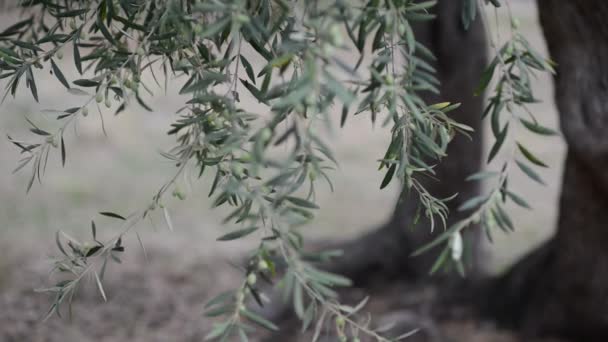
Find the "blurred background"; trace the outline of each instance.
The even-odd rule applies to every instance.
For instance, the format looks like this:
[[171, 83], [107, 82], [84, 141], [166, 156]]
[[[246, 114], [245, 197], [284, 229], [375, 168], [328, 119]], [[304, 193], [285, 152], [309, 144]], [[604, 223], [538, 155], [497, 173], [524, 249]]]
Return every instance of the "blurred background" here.
[[[83, 300], [77, 300], [75, 323], [52, 319], [43, 326], [37, 324], [49, 304], [48, 298], [32, 290], [46, 284], [50, 267], [49, 255], [55, 254], [54, 233], [60, 229], [78, 238], [90, 236], [90, 219], [95, 218], [100, 236], [109, 236], [118, 231], [115, 220], [97, 216], [101, 210], [127, 214], [145, 206], [161, 185], [173, 175], [175, 167], [158, 153], [174, 147], [174, 139], [165, 134], [184, 101], [171, 86], [166, 95], [162, 89], [156, 89], [156, 95], [146, 99], [155, 112], [147, 112], [134, 105], [115, 117], [112, 110], [103, 110], [104, 136], [100, 115], [93, 110], [79, 122], [75, 130], [66, 131], [67, 164], [62, 168], [58, 149], [52, 152], [42, 184], [35, 184], [29, 194], [25, 191], [31, 170], [27, 167], [16, 174], [12, 173], [20, 157], [17, 149], [4, 138], [0, 139], [0, 341], [54, 341], [52, 335], [67, 341], [113, 341], [111, 336], [131, 336], [137, 341], [170, 341], [172, 333], [188, 334], [194, 341], [204, 335], [205, 319], [200, 316], [205, 299], [221, 291], [240, 275], [227, 264], [240, 258], [248, 242], [217, 243], [215, 239], [229, 228], [220, 225], [225, 212], [210, 209], [211, 203], [206, 197], [210, 183], [206, 177], [189, 188], [182, 182], [187, 198], [184, 202], [174, 198], [166, 203], [176, 231], [170, 232], [160, 212], [137, 227], [147, 249], [147, 262], [135, 236], [126, 241], [128, 255], [122, 265], [111, 265], [107, 289], [109, 302], [105, 305], [95, 292], [83, 289]], [[396, 181], [388, 189], [378, 190], [383, 176], [375, 166], [388, 144], [388, 128], [372, 127], [369, 117], [363, 114], [349, 118], [344, 128], [328, 134], [327, 141], [334, 149], [341, 168], [333, 172], [335, 193], [323, 186], [318, 192], [321, 209], [316, 220], [306, 228], [305, 236], [310, 239], [349, 238], [376, 227], [386, 220], [393, 210], [398, 190]], [[543, 187], [531, 181], [517, 169], [510, 183], [535, 207], [533, 211], [510, 207], [518, 232], [509, 235], [495, 234], [495, 244], [484, 246], [488, 255], [486, 267], [489, 272], [498, 273], [527, 251], [548, 237], [554, 229], [565, 146], [562, 139], [536, 137], [520, 131], [529, 147], [551, 167], [540, 171], [548, 186]], [[28, 141], [31, 137], [26, 117], [42, 127], [56, 127], [54, 117], [40, 112], [44, 109], [65, 109], [79, 102], [47, 71], [38, 73], [37, 79], [41, 103], [35, 103], [29, 92], [21, 90], [16, 98], [8, 97], [0, 106], [0, 134]], [[529, 41], [546, 55], [534, 2], [529, 1], [512, 1], [512, 9]], [[535, 81], [536, 96], [544, 101], [530, 107], [540, 121], [550, 127], [558, 127], [549, 75], [540, 75]], [[76, 76], [69, 51], [65, 51], [61, 66], [67, 78], [74, 80]], [[16, 21], [16, 12], [0, 13], [0, 29]], [[498, 16], [499, 28], [505, 35], [509, 23], [506, 17]], [[496, 31], [494, 11], [487, 13], [493, 38]]]

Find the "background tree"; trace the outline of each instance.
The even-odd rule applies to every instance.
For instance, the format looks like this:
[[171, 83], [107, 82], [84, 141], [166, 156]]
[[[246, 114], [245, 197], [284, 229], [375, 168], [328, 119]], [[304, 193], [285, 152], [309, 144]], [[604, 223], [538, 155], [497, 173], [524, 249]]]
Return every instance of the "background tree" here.
[[562, 131], [568, 144], [568, 151], [563, 181], [558, 228], [556, 236], [513, 267], [508, 273], [493, 284], [488, 309], [509, 324], [522, 328], [527, 335], [546, 334], [567, 337], [573, 340], [601, 341], [608, 339], [606, 276], [607, 272], [606, 239], [606, 182], [604, 165], [606, 158], [606, 140], [604, 132], [608, 110], [606, 59], [608, 55], [608, 26], [603, 18], [608, 12], [608, 4], [600, 1], [563, 3], [558, 1], [538, 0], [540, 18], [551, 56], [558, 66], [555, 81], [555, 98], [559, 111]]

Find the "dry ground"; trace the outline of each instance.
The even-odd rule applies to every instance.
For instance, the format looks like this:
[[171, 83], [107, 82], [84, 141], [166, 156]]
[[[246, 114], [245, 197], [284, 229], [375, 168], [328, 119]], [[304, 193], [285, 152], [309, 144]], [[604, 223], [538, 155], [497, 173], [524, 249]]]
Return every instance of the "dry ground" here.
[[[148, 113], [135, 109], [117, 116], [105, 115], [107, 137], [102, 134], [98, 115], [91, 115], [78, 125], [78, 131], [67, 135], [68, 163], [63, 170], [56, 155], [52, 157], [42, 185], [35, 185], [30, 194], [24, 194], [28, 173], [10, 174], [20, 156], [7, 140], [0, 140], [0, 341], [63, 341], [70, 342], [107, 341], [200, 341], [211, 323], [200, 314], [206, 299], [234, 283], [239, 276], [228, 264], [229, 260], [238, 261], [248, 243], [218, 245], [214, 240], [224, 228], [220, 224], [222, 213], [209, 210], [210, 204], [204, 195], [209, 182], [198, 183], [188, 192], [189, 200], [166, 203], [171, 210], [176, 231], [168, 233], [160, 216], [138, 228], [148, 249], [149, 261], [145, 261], [136, 241], [127, 241], [128, 259], [109, 270], [106, 285], [109, 302], [104, 304], [92, 285], [83, 291], [76, 302], [73, 321], [52, 319], [44, 323], [39, 322], [48, 304], [47, 298], [31, 290], [45, 284], [49, 267], [47, 256], [54, 253], [53, 235], [56, 230], [62, 229], [76, 236], [87, 236], [90, 219], [99, 211], [110, 210], [125, 212], [139, 208], [172, 173], [174, 167], [163, 160], [157, 151], [171, 148], [173, 141], [164, 134], [182, 100], [172, 92], [164, 95], [148, 100], [156, 112]], [[348, 120], [346, 127], [328, 138], [335, 147], [341, 167], [335, 172], [336, 192], [320, 192], [321, 209], [318, 219], [308, 230], [310, 238], [342, 238], [351, 237], [382, 222], [390, 214], [397, 192], [395, 187], [382, 191], [377, 189], [383, 176], [372, 167], [387, 143], [386, 129], [379, 127], [371, 128], [368, 117], [360, 116]], [[512, 182], [535, 206], [534, 212], [512, 209], [519, 231], [509, 236], [499, 236], [496, 244], [488, 247], [488, 271], [499, 272], [529, 249], [551, 234], [555, 221], [564, 147], [561, 139], [541, 139], [525, 136], [525, 140], [552, 168], [541, 171], [549, 186], [542, 188], [518, 173]], [[26, 92], [0, 105], [0, 133], [20, 137], [28, 137], [25, 116], [43, 125], [53, 125], [52, 120], [39, 114], [42, 108], [66, 108], [75, 98], [65, 95], [62, 86], [50, 75], [39, 77], [41, 104], [34, 103]], [[443, 325], [450, 341], [510, 341], [507, 335], [494, 333], [492, 328], [475, 326], [468, 322]], [[515, 1], [513, 10], [533, 44], [544, 51], [534, 7], [529, 2]], [[536, 82], [537, 95], [546, 102], [531, 107], [548, 126], [557, 127], [557, 120], [552, 102], [549, 78], [543, 74]], [[406, 300], [419, 294], [406, 295], [407, 287], [378, 297], [378, 302]], [[117, 229], [111, 220], [98, 219], [100, 235], [110, 235]], [[0, 27], [9, 25], [13, 14], [0, 14]], [[73, 67], [64, 61], [67, 77], [74, 78]], [[376, 311], [387, 314], [386, 306], [376, 305]]]

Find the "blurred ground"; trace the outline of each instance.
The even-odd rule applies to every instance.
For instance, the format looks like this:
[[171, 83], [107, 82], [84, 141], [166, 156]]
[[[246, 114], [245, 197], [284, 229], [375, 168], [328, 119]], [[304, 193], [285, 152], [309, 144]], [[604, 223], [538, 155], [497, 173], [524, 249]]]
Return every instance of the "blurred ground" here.
[[[168, 202], [176, 231], [168, 232], [160, 215], [138, 227], [148, 250], [149, 262], [144, 262], [136, 240], [126, 242], [130, 257], [124, 263], [109, 270], [106, 290], [110, 302], [104, 305], [94, 289], [83, 291], [76, 305], [74, 323], [53, 319], [42, 325], [39, 321], [49, 303], [43, 295], [33, 293], [32, 289], [44, 285], [50, 268], [47, 256], [55, 252], [54, 234], [59, 228], [77, 237], [88, 236], [90, 219], [100, 211], [130, 212], [144, 205], [164, 181], [171, 177], [174, 167], [157, 153], [173, 147], [173, 140], [165, 134], [183, 100], [174, 93], [164, 95], [158, 90], [159, 96], [147, 100], [156, 112], [150, 113], [133, 108], [115, 117], [110, 112], [103, 114], [108, 137], [102, 133], [99, 116], [93, 112], [79, 123], [77, 132], [69, 132], [66, 137], [68, 160], [66, 167], [61, 169], [58, 153], [53, 154], [42, 185], [36, 184], [27, 196], [25, 190], [29, 171], [11, 174], [19, 158], [17, 151], [6, 139], [0, 139], [0, 341], [200, 341], [210, 323], [200, 315], [205, 299], [221, 291], [240, 276], [228, 266], [228, 261], [238, 259], [247, 243], [217, 244], [214, 239], [228, 228], [220, 226], [222, 214], [209, 209], [210, 203], [206, 196], [209, 182], [195, 183], [195, 188], [188, 190], [188, 200]], [[374, 166], [387, 143], [386, 129], [378, 126], [372, 129], [368, 116], [349, 117], [346, 127], [328, 138], [334, 147], [341, 167], [335, 173], [336, 192], [332, 193], [325, 189], [319, 193], [321, 208], [318, 219], [306, 230], [309, 238], [348, 238], [384, 222], [392, 210], [397, 193], [395, 185], [382, 191], [378, 189], [383, 176]], [[488, 248], [487, 270], [497, 273], [551, 234], [556, 220], [556, 206], [561, 178], [564, 144], [559, 138], [524, 137], [527, 145], [552, 167], [540, 171], [549, 186], [541, 187], [516, 171], [511, 183], [535, 207], [534, 212], [511, 208], [518, 232], [507, 236], [496, 234], [496, 243]], [[66, 94], [53, 75], [40, 73], [38, 79], [41, 104], [34, 103], [30, 94], [23, 91], [14, 99], [9, 97], [0, 106], [0, 134], [29, 139], [26, 117], [46, 127], [52, 126], [54, 119], [39, 114], [41, 109], [69, 107], [79, 99]], [[545, 52], [534, 6], [528, 1], [512, 2], [512, 10], [520, 19], [522, 28], [534, 46]], [[547, 126], [558, 127], [549, 77], [542, 74], [535, 82], [538, 97], [545, 101], [530, 107]], [[108, 236], [117, 231], [112, 220], [97, 217], [99, 234]], [[76, 79], [70, 57], [66, 51], [64, 72], [69, 79]], [[7, 26], [14, 20], [9, 13], [0, 14], [0, 27]], [[455, 341], [490, 341], [469, 337]], [[503, 30], [509, 22], [500, 16]], [[490, 23], [494, 22], [493, 13], [489, 13]]]

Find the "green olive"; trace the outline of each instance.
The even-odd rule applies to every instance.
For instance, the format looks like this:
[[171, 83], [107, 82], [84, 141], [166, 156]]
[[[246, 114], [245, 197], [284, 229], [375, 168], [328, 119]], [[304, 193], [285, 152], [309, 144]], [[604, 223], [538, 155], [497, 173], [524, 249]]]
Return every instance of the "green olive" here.
[[256, 281], [257, 281], [257, 277], [254, 273], [250, 273], [247, 278], [247, 283], [251, 286], [255, 285]]
[[269, 267], [268, 263], [264, 260], [263, 259], [258, 262], [258, 269], [261, 270], [267, 270]]

